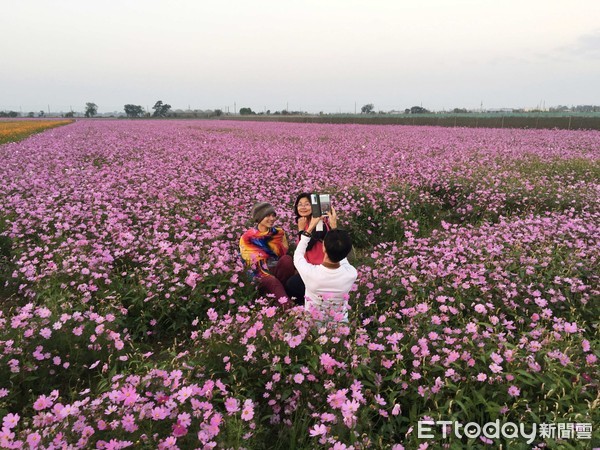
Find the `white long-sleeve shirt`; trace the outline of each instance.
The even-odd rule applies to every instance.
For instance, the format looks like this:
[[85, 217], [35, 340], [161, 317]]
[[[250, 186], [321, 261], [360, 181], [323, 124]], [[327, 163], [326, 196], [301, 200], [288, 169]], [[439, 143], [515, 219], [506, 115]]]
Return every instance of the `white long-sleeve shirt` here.
[[322, 265], [314, 265], [305, 260], [306, 249], [310, 239], [306, 236], [302, 236], [294, 254], [294, 264], [305, 285], [305, 309], [309, 311], [316, 309], [325, 314], [329, 314], [333, 311], [339, 313], [342, 321], [348, 321], [348, 313], [345, 305], [347, 296], [357, 277], [357, 270], [344, 258], [340, 263], [340, 268], [328, 268]]

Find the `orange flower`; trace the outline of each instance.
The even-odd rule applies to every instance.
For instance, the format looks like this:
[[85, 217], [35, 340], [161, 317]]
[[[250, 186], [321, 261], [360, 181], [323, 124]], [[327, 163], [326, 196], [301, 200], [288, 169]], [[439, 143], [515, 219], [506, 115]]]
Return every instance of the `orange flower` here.
[[21, 140], [35, 133], [43, 131], [47, 129], [65, 125], [73, 122], [73, 120], [18, 120], [14, 121], [0, 121], [0, 144]]

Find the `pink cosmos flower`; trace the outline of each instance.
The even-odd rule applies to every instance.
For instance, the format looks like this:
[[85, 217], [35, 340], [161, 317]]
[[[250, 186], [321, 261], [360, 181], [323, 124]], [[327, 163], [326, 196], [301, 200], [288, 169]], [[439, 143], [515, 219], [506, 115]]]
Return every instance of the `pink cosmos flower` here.
[[52, 331], [48, 328], [44, 328], [40, 330], [40, 335], [46, 339], [49, 339], [52, 334]]
[[520, 391], [519, 388], [513, 385], [509, 387], [508, 392], [512, 397], [516, 397], [520, 395]]
[[135, 432], [138, 428], [138, 427], [135, 423], [135, 419], [133, 415], [131, 414], [127, 414], [122, 418], [121, 423], [122, 425], [124, 430], [131, 433]]
[[289, 339], [288, 344], [291, 347], [289, 348], [294, 348], [298, 346], [302, 341], [302, 336], [298, 335], [294, 335]]
[[231, 398], [226, 399], [225, 402], [225, 407], [227, 412], [231, 415], [239, 411], [240, 409], [240, 404], [238, 399], [229, 397]]
[[160, 407], [156, 407], [151, 410], [151, 418], [156, 421], [163, 420], [169, 415], [169, 410], [162, 406], [158, 406]]
[[314, 426], [309, 430], [309, 432], [310, 436], [314, 437], [324, 435], [326, 435], [328, 430], [326, 426], [322, 424], [318, 424]]
[[30, 449], [34, 449], [38, 447], [41, 441], [41, 437], [39, 433], [35, 432], [28, 435], [26, 440], [28, 444]]
[[499, 373], [503, 371], [503, 368], [497, 364], [495, 363], [493, 363], [489, 365], [490, 370], [494, 373]]
[[565, 322], [564, 327], [565, 332], [570, 333], [570, 334], [577, 333], [578, 329], [577, 325], [574, 321], [573, 323]]
[[3, 427], [10, 429], [15, 428], [20, 420], [20, 416], [17, 414], [8, 413], [3, 419]]
[[214, 308], [209, 308], [207, 312], [208, 317], [211, 322], [213, 322], [217, 320], [218, 318], [218, 314], [215, 310]]
[[486, 309], [484, 305], [480, 304], [476, 304], [474, 307], [474, 309], [477, 313], [484, 314], [485, 314], [487, 310]]
[[319, 359], [321, 364], [328, 374], [332, 374], [333, 372], [333, 368], [337, 366], [338, 362], [328, 354], [324, 353], [320, 355]]
[[244, 403], [241, 416], [242, 420], [247, 421], [251, 421], [254, 416], [254, 407], [253, 403], [251, 399], [247, 399]]
[[328, 395], [327, 400], [330, 406], [335, 409], [341, 409], [342, 405], [348, 400], [347, 397], [348, 389], [342, 389]]
[[460, 357], [460, 353], [457, 352], [453, 350], [448, 354], [447, 361], [448, 364], [457, 361]]
[[587, 339], [583, 339], [585, 340], [582, 340], [582, 348], [584, 352], [589, 352], [591, 348], [590, 343]]
[[187, 428], [178, 422], [172, 425], [172, 433], [175, 438], [180, 437], [181, 437], [187, 434], [188, 430]]
[[492, 353], [490, 356], [493, 361], [497, 364], [501, 364], [502, 363], [504, 359], [500, 355], [496, 353]]
[[184, 427], [189, 427], [192, 423], [190, 414], [186, 412], [180, 414], [176, 417], [178, 418], [178, 422]]

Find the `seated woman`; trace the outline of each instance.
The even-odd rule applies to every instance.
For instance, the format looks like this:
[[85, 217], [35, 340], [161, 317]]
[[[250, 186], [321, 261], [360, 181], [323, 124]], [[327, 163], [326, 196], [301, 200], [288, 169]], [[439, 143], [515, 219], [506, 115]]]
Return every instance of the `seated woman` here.
[[[322, 264], [324, 257], [323, 247], [322, 243], [325, 236], [329, 230], [337, 228], [336, 216], [334, 215], [332, 220], [328, 217], [322, 217], [321, 222], [313, 232], [305, 253], [305, 258], [310, 264], [317, 265]], [[309, 193], [300, 193], [296, 199], [294, 206], [294, 210], [299, 233], [308, 229], [312, 214], [311, 202]], [[298, 273], [290, 277], [286, 285], [286, 290], [289, 296], [293, 298], [296, 304], [303, 305], [305, 296], [305, 284]], [[298, 235], [298, 243], [300, 239], [300, 235]]]
[[[279, 227], [275, 227], [276, 213], [272, 205], [266, 202], [254, 204], [251, 214], [256, 226], [247, 230], [240, 239], [240, 249], [241, 255], [247, 266], [262, 295], [273, 294], [276, 301], [283, 297], [287, 298], [285, 286], [289, 278], [294, 274], [295, 270], [292, 258], [287, 254], [288, 248], [288, 242], [284, 230]], [[293, 306], [288, 302], [285, 306]]]

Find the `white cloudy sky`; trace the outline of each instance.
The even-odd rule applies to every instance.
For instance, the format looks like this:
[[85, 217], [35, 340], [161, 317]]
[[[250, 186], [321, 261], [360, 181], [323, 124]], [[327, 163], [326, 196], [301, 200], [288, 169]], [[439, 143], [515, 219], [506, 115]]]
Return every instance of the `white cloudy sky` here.
[[96, 102], [100, 112], [121, 111], [127, 102], [151, 108], [157, 99], [178, 108], [233, 110], [248, 106], [256, 111], [285, 109], [315, 112], [351, 112], [370, 102], [379, 110], [404, 109], [418, 104], [430, 109], [524, 107], [589, 104], [600, 104], [600, 0], [237, 0], [102, 0], [0, 0], [0, 110], [35, 111], [50, 109], [54, 111], [83, 110], [86, 102]]

